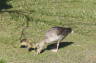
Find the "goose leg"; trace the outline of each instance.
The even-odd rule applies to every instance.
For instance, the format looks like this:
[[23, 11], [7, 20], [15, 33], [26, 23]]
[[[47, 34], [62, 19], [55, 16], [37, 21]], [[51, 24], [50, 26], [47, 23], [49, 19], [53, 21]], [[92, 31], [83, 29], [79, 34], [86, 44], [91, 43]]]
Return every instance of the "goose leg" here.
[[57, 45], [57, 50], [58, 52], [60, 41], [62, 40], [58, 40]]
[[57, 44], [55, 49], [52, 49], [52, 52], [58, 52], [59, 46], [61, 40], [59, 40], [58, 39]]

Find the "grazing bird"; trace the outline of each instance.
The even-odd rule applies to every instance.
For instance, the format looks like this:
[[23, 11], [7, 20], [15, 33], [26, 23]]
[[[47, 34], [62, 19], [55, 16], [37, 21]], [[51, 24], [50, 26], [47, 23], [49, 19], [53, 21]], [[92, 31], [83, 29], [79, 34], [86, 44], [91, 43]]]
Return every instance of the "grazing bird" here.
[[57, 44], [57, 46], [55, 52], [59, 51], [58, 50], [60, 41], [64, 39], [68, 34], [72, 32], [72, 29], [71, 28], [59, 27], [53, 27], [47, 31], [44, 36], [44, 40], [43, 40], [36, 45], [37, 50], [36, 48], [37, 54], [41, 53], [44, 49], [45, 45], [48, 44], [56, 42]]
[[23, 39], [19, 42], [22, 42], [20, 44], [20, 48], [28, 48], [29, 52], [30, 51], [35, 49], [35, 44], [32, 43], [31, 40], [27, 39]]

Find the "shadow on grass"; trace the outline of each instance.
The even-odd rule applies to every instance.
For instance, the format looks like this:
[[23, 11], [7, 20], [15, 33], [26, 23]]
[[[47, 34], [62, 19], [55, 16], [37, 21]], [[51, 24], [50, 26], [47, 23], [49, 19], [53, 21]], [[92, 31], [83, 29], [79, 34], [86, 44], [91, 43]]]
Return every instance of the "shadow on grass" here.
[[[63, 48], [70, 45], [74, 43], [75, 42], [60, 42], [59, 47], [60, 48], [58, 49]], [[46, 50], [50, 50], [56, 48], [57, 44], [58, 43], [55, 43], [48, 45], [46, 49]]]
[[[57, 43], [53, 43], [53, 44], [48, 45], [47, 48], [46, 48], [40, 52], [42, 53], [46, 50], [56, 49], [57, 47]], [[60, 42], [59, 47], [59, 49], [62, 48], [66, 47], [74, 43], [75, 42]]]
[[0, 11], [3, 9], [7, 9], [12, 8], [12, 6], [6, 3], [11, 0], [0, 0]]
[[21, 17], [21, 15], [25, 17], [26, 17], [27, 20], [26, 23], [23, 23], [22, 26], [26, 26], [22, 29], [20, 39], [21, 41], [21, 39], [24, 35], [24, 31], [29, 25], [30, 18], [25, 14], [23, 14], [28, 12], [24, 12], [16, 10], [9, 11], [7, 10], [2, 10], [4, 9], [8, 9], [13, 7], [7, 3], [12, 0], [0, 0], [0, 13], [8, 12], [10, 14], [17, 14], [19, 16], [20, 15]]
[[[29, 22], [33, 20], [33, 18], [28, 15], [32, 13], [35, 11], [27, 11], [15, 10], [4, 10], [0, 12], [1, 13], [7, 12], [11, 15], [14, 16], [14, 14], [18, 16], [18, 19], [20, 15], [22, 18], [22, 16], [26, 18], [26, 21], [22, 23], [21, 27], [22, 25], [22, 29], [21, 34], [19, 40], [20, 38], [20, 42], [22, 39], [26, 39], [24, 31], [29, 27]], [[17, 28], [19, 28], [18, 26]], [[14, 20], [14, 17], [13, 18]]]

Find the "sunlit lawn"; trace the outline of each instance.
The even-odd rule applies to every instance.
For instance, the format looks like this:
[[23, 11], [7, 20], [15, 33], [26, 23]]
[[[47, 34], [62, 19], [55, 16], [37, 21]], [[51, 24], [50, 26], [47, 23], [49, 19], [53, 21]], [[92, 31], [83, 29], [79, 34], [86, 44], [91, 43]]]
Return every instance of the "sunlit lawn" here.
[[[0, 60], [1, 58], [0, 63], [39, 63], [96, 63], [96, 1], [94, 0], [12, 0], [8, 2], [12, 7], [13, 8], [6, 9], [2, 9], [2, 12], [0, 12]], [[58, 53], [54, 53], [47, 49], [41, 54], [40, 55], [36, 55], [35, 51], [28, 52], [28, 50], [26, 49], [19, 48], [19, 41], [22, 34], [22, 29], [24, 34], [22, 38], [28, 38], [32, 39], [32, 42], [38, 42], [43, 39], [43, 36], [46, 31], [47, 30], [54, 26], [56, 26], [71, 27], [75, 33], [71, 34], [62, 41], [64, 45], [59, 49]], [[25, 29], [23, 28], [28, 27]], [[68, 44], [71, 43], [73, 44]], [[2, 1], [3, 3], [3, 0]]]

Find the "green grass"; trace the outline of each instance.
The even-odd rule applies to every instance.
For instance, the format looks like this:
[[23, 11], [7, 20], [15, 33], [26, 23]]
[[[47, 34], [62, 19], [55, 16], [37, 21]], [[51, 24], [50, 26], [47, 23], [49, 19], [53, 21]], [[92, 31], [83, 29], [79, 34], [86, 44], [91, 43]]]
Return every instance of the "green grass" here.
[[[0, 57], [6, 59], [6, 60], [7, 63], [96, 63], [96, 1], [94, 0], [12, 0], [7, 2], [7, 6], [8, 4], [12, 5], [12, 8], [6, 9], [2, 9], [2, 12], [0, 12]], [[62, 41], [64, 42], [73, 42], [73, 44], [66, 46], [68, 47], [63, 47], [59, 49], [58, 53], [54, 53], [49, 50], [47, 50], [43, 53], [39, 55], [36, 55], [35, 51], [28, 52], [27, 49], [23, 49], [19, 48], [19, 41], [21, 34], [23, 28], [27, 26], [29, 27], [25, 30], [24, 29], [25, 36], [22, 38], [27, 37], [32, 39], [32, 42], [38, 42], [43, 39], [43, 34], [44, 36], [45, 31], [54, 26], [57, 26], [70, 27], [73, 29], [74, 33], [69, 35], [67, 38]], [[0, 60], [1, 63], [4, 63], [5, 61], [5, 60]]]
[[3, 59], [0, 59], [0, 63], [5, 63], [7, 62]]

